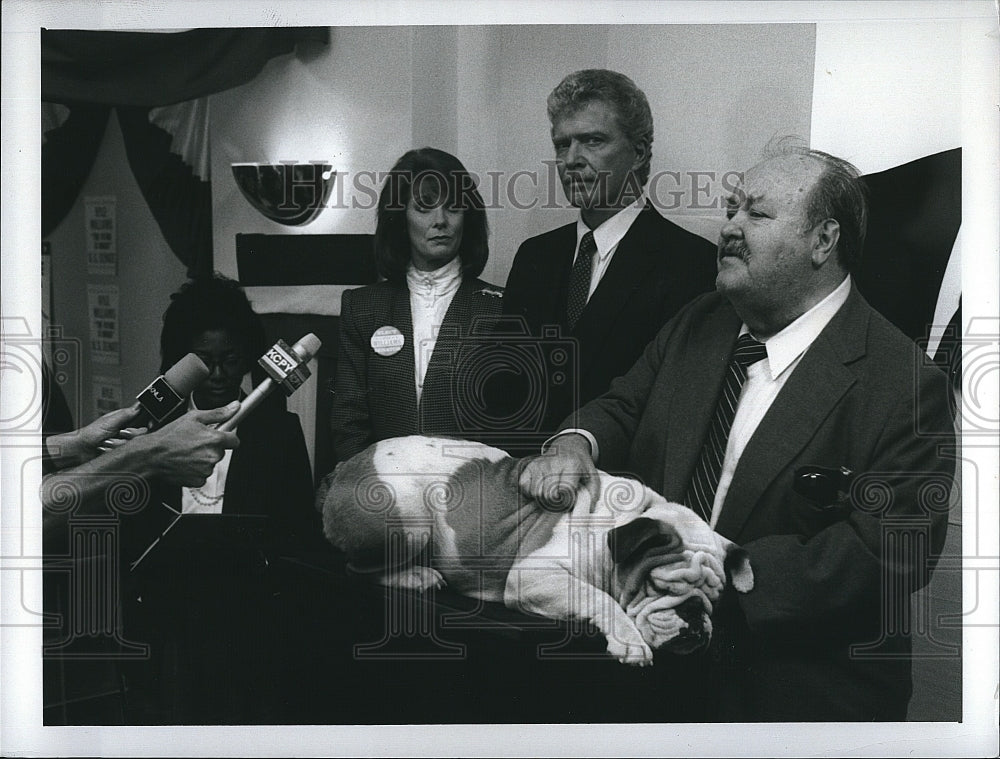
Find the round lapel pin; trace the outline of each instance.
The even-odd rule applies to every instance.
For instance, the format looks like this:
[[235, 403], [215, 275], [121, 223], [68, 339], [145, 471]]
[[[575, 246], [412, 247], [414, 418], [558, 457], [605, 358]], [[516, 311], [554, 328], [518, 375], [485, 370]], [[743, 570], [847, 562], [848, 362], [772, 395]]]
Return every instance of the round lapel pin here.
[[403, 346], [405, 341], [404, 336], [398, 328], [388, 325], [379, 328], [374, 332], [370, 340], [371, 347], [378, 354], [382, 356], [390, 356], [399, 352]]

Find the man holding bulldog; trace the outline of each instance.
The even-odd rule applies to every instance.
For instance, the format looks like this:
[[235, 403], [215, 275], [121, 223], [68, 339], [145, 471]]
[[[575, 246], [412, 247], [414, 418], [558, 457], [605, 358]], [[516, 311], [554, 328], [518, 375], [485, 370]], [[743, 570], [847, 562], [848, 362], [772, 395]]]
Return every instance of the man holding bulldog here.
[[915, 345], [870, 307], [857, 291], [849, 275], [862, 255], [867, 213], [864, 184], [851, 164], [819, 151], [792, 148], [768, 158], [746, 173], [744, 183], [729, 200], [718, 246], [717, 291], [694, 300], [665, 325], [629, 372], [612, 383], [608, 392], [582, 407], [546, 452], [525, 466], [520, 487], [529, 496], [551, 501], [559, 489], [596, 486], [595, 468], [630, 472], [658, 492], [701, 513], [718, 532], [748, 551], [756, 587], [745, 595], [728, 594], [715, 612], [715, 634], [704, 679], [716, 705], [702, 719], [733, 721], [905, 720], [910, 692], [909, 594], [929, 580], [930, 564], [943, 545], [954, 462], [946, 453], [955, 444], [946, 376], [923, 358]]

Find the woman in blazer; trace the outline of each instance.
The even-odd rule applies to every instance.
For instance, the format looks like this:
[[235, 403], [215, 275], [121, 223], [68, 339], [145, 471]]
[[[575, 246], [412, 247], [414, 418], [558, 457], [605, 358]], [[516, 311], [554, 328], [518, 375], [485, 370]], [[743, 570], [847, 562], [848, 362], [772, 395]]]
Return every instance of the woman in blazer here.
[[336, 460], [344, 461], [379, 439], [415, 434], [445, 434], [474, 438], [484, 422], [478, 411], [475, 361], [468, 360], [472, 336], [488, 334], [490, 321], [499, 314], [502, 291], [478, 278], [488, 259], [488, 230], [483, 200], [472, 177], [457, 158], [441, 150], [427, 147], [405, 153], [391, 170], [379, 196], [374, 250], [380, 283], [344, 293], [341, 307], [339, 348], [331, 422]]
[[[241, 444], [220, 461], [204, 485], [198, 488], [157, 488], [164, 502], [181, 513], [222, 514], [259, 514], [268, 516], [270, 536], [283, 541], [313, 537], [319, 526], [312, 522], [313, 481], [304, 438], [298, 417], [284, 408], [283, 394], [273, 393], [236, 428]], [[189, 352], [199, 355], [211, 372], [206, 380], [194, 391], [177, 415], [193, 408], [212, 409], [243, 397], [241, 386], [248, 372], [255, 384], [264, 378], [256, 360], [268, 349], [263, 324], [236, 281], [217, 275], [187, 282], [173, 295], [164, 316], [161, 338], [161, 373]]]
[[[122, 560], [128, 582], [124, 621], [130, 638], [150, 644], [150, 659], [137, 663], [129, 673], [129, 719], [143, 723], [209, 724], [266, 721], [268, 705], [259, 685], [270, 677], [271, 653], [265, 634], [273, 615], [265, 552], [272, 558], [322, 545], [319, 522], [312, 505], [314, 487], [304, 436], [297, 416], [285, 409], [283, 394], [273, 393], [235, 429], [241, 443], [218, 463], [202, 487], [184, 488], [153, 482], [147, 506], [122, 520]], [[176, 413], [192, 408], [212, 409], [243, 397], [241, 383], [268, 347], [262, 323], [237, 282], [217, 276], [188, 282], [173, 297], [164, 317], [161, 341], [162, 372], [190, 351], [201, 357], [211, 373]], [[223, 538], [206, 538], [214, 518], [187, 516], [245, 514], [266, 516], [262, 546], [254, 542], [230, 544]], [[200, 540], [164, 551], [176, 522], [187, 518]], [[168, 538], [153, 546], [161, 534]]]

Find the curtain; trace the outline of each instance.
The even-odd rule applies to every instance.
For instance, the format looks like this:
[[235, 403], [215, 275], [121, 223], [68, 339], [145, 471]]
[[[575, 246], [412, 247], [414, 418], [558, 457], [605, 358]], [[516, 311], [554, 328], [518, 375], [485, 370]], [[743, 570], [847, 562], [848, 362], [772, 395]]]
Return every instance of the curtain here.
[[279, 28], [199, 29], [172, 33], [53, 30], [41, 30], [41, 84], [43, 101], [62, 103], [82, 102], [121, 106], [156, 107], [192, 100], [246, 83], [255, 77], [271, 57], [292, 52], [300, 44], [326, 44], [330, 35], [328, 28]]
[[208, 95], [248, 82], [256, 76], [270, 58], [298, 50], [300, 56], [329, 41], [328, 28], [255, 28], [251, 29], [198, 29], [173, 33], [42, 30], [42, 236], [49, 235], [71, 209], [93, 165], [111, 108], [117, 111], [130, 168], [171, 250], [186, 265], [189, 277], [201, 276], [212, 272], [211, 188], [209, 172]]
[[123, 136], [128, 161], [143, 196], [172, 251], [185, 264], [189, 278], [210, 275], [213, 269], [212, 250], [211, 189], [209, 178], [208, 99], [201, 99], [155, 109], [132, 107], [117, 107], [117, 113]]
[[42, 114], [41, 207], [42, 238], [52, 233], [72, 207], [90, 172], [104, 133], [110, 109], [105, 105], [79, 103], [69, 107], [43, 103]]

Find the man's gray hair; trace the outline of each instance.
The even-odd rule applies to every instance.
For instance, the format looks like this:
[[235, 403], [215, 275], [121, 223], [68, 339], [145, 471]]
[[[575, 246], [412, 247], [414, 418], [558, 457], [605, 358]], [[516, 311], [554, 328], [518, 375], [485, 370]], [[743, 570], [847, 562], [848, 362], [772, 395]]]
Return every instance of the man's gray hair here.
[[571, 114], [593, 101], [605, 102], [615, 110], [620, 125], [632, 145], [646, 145], [647, 158], [635, 173], [641, 185], [645, 185], [649, 178], [653, 138], [653, 119], [647, 98], [629, 77], [613, 71], [602, 69], [585, 69], [570, 74], [563, 79], [548, 96], [547, 103], [548, 117], [552, 123], [565, 115]]
[[841, 228], [837, 250], [840, 263], [850, 272], [856, 271], [861, 261], [868, 219], [868, 188], [857, 168], [849, 162], [825, 152], [806, 147], [795, 138], [783, 138], [767, 146], [766, 159], [792, 155], [801, 155], [819, 162], [823, 170], [806, 201], [806, 229], [811, 229], [827, 219], [835, 219]]

